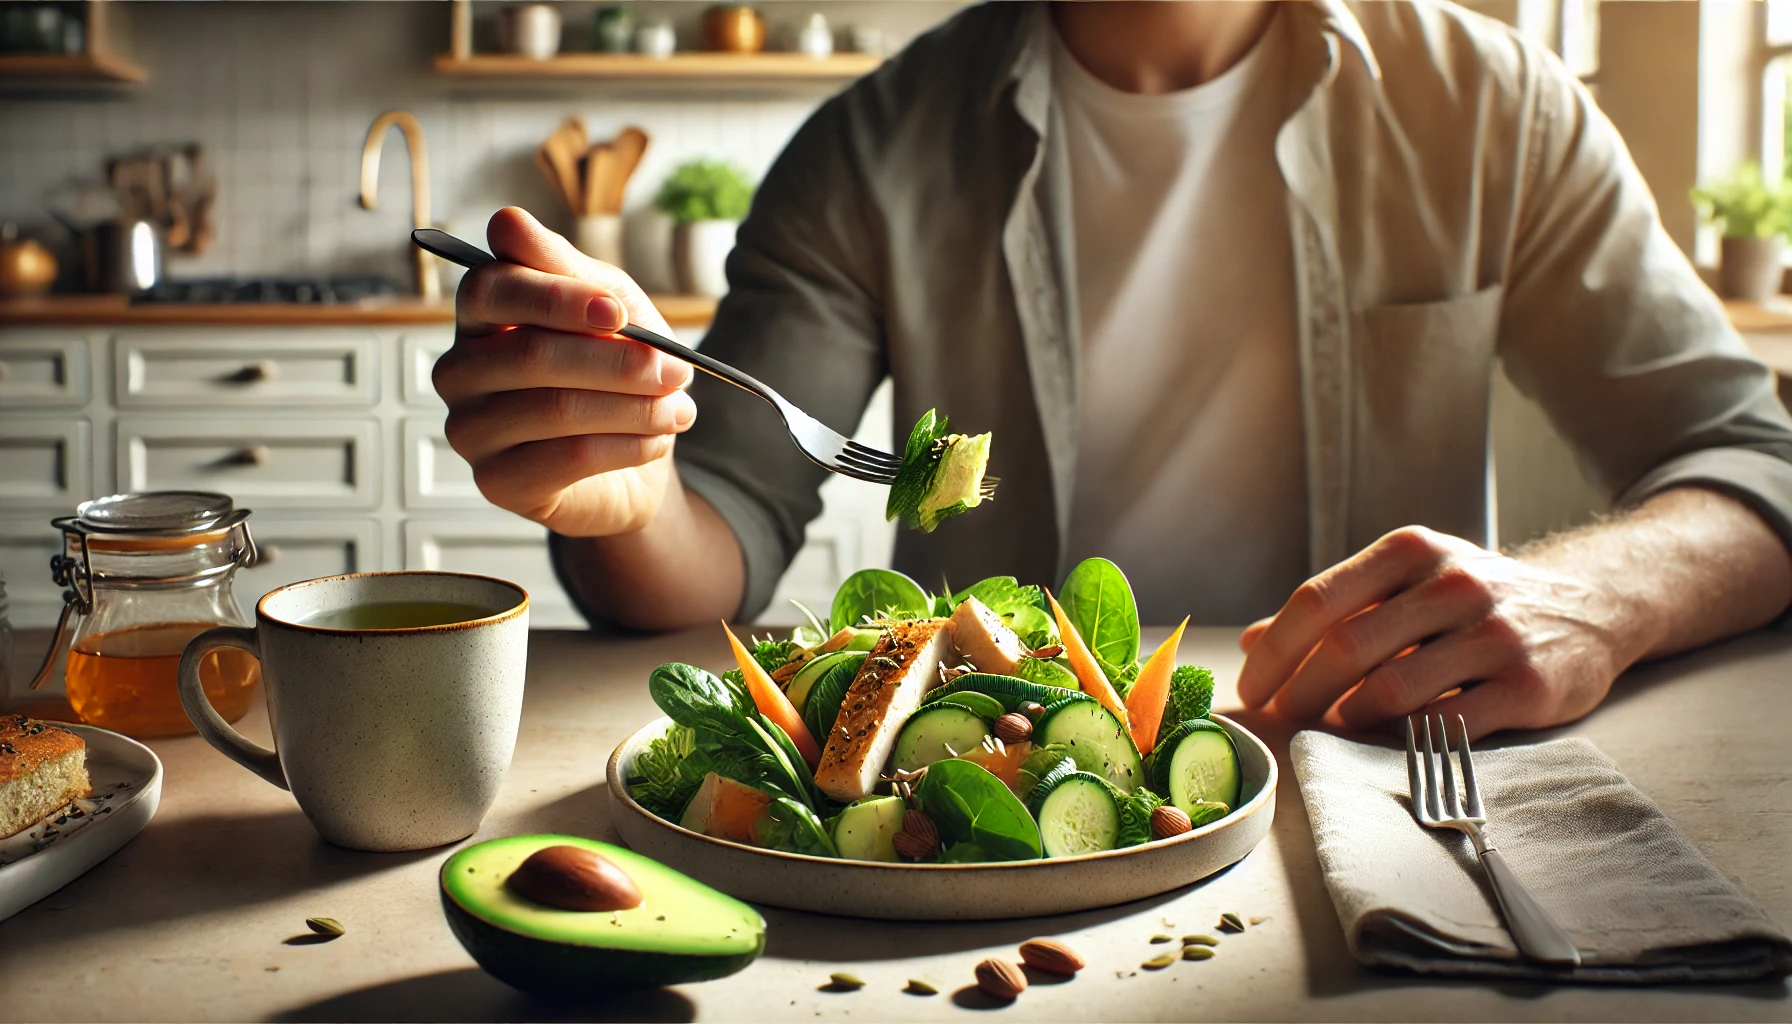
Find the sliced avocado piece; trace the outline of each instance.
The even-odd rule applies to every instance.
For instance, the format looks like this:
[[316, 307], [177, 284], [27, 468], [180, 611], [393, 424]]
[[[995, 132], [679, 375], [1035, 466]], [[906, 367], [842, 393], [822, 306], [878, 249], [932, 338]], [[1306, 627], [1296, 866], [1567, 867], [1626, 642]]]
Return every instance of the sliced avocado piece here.
[[894, 836], [903, 826], [907, 806], [899, 796], [866, 797], [847, 806], [834, 820], [832, 838], [842, 858], [874, 861], [897, 862], [898, 858], [893, 842]]
[[[653, 860], [622, 847], [583, 838], [561, 835], [529, 835], [490, 840], [461, 850], [447, 860], [440, 873], [440, 893], [447, 921], [456, 937], [484, 970], [517, 989], [550, 996], [588, 998], [619, 991], [715, 979], [737, 972], [759, 956], [765, 945], [765, 923], [756, 910]], [[645, 901], [636, 908], [612, 912], [567, 911], [536, 904], [516, 894], [506, 882], [526, 858], [539, 850], [564, 844], [588, 849], [611, 861], [635, 882]]]

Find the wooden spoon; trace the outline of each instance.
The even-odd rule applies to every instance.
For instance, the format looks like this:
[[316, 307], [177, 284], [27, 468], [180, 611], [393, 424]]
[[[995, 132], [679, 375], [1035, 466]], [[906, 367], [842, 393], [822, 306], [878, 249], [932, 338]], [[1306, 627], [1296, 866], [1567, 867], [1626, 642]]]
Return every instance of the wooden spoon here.
[[616, 155], [617, 168], [609, 200], [611, 212], [621, 213], [626, 186], [640, 162], [648, 145], [648, 137], [644, 131], [634, 126], [629, 126], [610, 144]]
[[578, 159], [582, 150], [571, 146], [565, 133], [557, 130], [542, 144], [547, 158], [559, 183], [560, 193], [565, 200], [570, 211], [576, 214], [581, 207], [582, 190], [579, 183]]
[[611, 206], [611, 197], [617, 190], [614, 183], [618, 177], [618, 155], [610, 143], [598, 143], [590, 148], [587, 154], [587, 176], [585, 184], [584, 212], [589, 215], [619, 212], [619, 207]]

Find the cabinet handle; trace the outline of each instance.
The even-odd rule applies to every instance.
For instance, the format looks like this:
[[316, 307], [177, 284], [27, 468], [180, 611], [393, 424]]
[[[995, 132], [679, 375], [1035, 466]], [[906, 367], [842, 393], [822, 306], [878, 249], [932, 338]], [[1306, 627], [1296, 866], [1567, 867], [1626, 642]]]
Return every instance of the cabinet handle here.
[[230, 461], [239, 465], [264, 466], [268, 463], [271, 454], [268, 446], [256, 444], [240, 449], [234, 453]]
[[257, 546], [257, 556], [256, 566], [262, 566], [271, 565], [278, 561], [281, 556], [281, 550], [278, 546], [262, 544]]
[[278, 374], [277, 364], [268, 360], [261, 360], [246, 364], [233, 375], [232, 379], [237, 382], [244, 383], [264, 382], [274, 379]]

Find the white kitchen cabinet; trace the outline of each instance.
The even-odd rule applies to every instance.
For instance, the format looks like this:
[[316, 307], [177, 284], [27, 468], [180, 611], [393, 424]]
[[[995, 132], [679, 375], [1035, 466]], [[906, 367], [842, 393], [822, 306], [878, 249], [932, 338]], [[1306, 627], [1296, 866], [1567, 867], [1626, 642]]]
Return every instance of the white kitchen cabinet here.
[[78, 407], [87, 403], [90, 392], [89, 351], [87, 338], [58, 331], [22, 329], [0, 333], [0, 411], [17, 411], [64, 407]]
[[400, 350], [403, 401], [411, 405], [429, 407], [441, 407], [443, 403], [433, 388], [432, 376], [435, 363], [452, 345], [452, 332], [411, 331], [404, 334], [399, 340]]
[[122, 491], [179, 490], [216, 491], [231, 495], [239, 505], [253, 508], [372, 509], [379, 500], [380, 424], [372, 419], [290, 419], [207, 416], [156, 417], [132, 416], [118, 420], [118, 482]]
[[245, 613], [253, 617], [255, 605], [269, 591], [301, 580], [350, 573], [382, 570], [379, 522], [371, 518], [305, 519], [257, 514], [251, 520], [251, 531], [260, 553], [258, 564], [238, 571], [233, 590]]
[[454, 451], [445, 438], [442, 417], [412, 417], [404, 420], [402, 426], [402, 443], [404, 463], [404, 503], [407, 508], [487, 508], [488, 504], [475, 483], [471, 466]]
[[120, 408], [166, 407], [190, 410], [196, 407], [372, 406], [378, 399], [378, 337], [370, 331], [320, 328], [248, 329], [226, 332], [158, 328], [119, 331], [113, 343], [116, 402]]
[[22, 517], [10, 514], [0, 518], [0, 579], [4, 581], [10, 607], [9, 616], [15, 624], [38, 625], [53, 625], [63, 605], [62, 591], [51, 579], [49, 565], [51, 558], [61, 551], [61, 534], [48, 524], [49, 515]]
[[74, 503], [84, 499], [92, 489], [92, 467], [91, 424], [84, 418], [31, 417], [0, 417], [0, 510], [14, 512], [26, 509], [72, 509]]
[[459, 572], [506, 578], [523, 587], [531, 597], [531, 626], [563, 626], [583, 623], [557, 580], [546, 545], [545, 528], [517, 517], [493, 518], [483, 516], [436, 519], [409, 519], [404, 523], [405, 569]]

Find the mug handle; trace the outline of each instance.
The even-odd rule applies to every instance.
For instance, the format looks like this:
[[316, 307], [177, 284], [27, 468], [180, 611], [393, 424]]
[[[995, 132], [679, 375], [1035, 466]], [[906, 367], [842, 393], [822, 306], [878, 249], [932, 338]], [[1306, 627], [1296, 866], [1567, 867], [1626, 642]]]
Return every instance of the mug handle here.
[[216, 749], [266, 781], [282, 789], [290, 789], [276, 752], [247, 740], [219, 715], [206, 696], [199, 675], [200, 663], [207, 654], [218, 648], [239, 648], [260, 658], [257, 630], [232, 627], [220, 627], [207, 630], [190, 641], [183, 652], [178, 672], [179, 694], [183, 708], [201, 736]]

